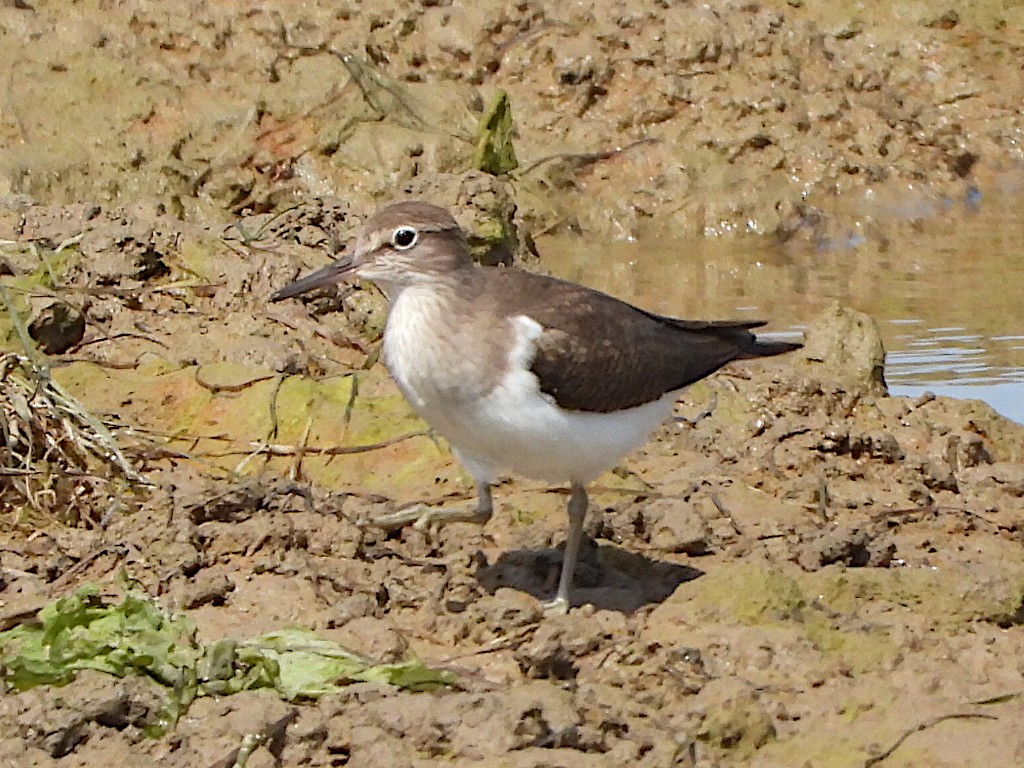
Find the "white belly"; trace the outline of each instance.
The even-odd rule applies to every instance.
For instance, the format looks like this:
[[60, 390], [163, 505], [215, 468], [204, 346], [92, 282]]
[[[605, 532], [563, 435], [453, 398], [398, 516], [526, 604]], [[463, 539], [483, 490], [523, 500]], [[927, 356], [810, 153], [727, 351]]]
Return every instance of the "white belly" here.
[[500, 387], [484, 400], [458, 414], [447, 415], [437, 429], [448, 438], [467, 467], [479, 480], [493, 481], [497, 472], [505, 468], [524, 476], [556, 483], [573, 482], [586, 483], [613, 466], [626, 454], [644, 443], [654, 429], [671, 414], [675, 399], [674, 393], [636, 408], [610, 414], [564, 411], [538, 390], [535, 376], [532, 388], [513, 385]]
[[435, 334], [438, 307], [432, 295], [407, 288], [392, 306], [384, 341], [385, 361], [407, 400], [432, 428], [450, 442], [464, 465], [479, 482], [494, 482], [502, 469], [552, 483], [587, 482], [614, 466], [627, 453], [643, 444], [654, 429], [672, 413], [675, 392], [639, 407], [613, 413], [565, 411], [539, 389], [539, 380], [529, 369], [534, 353], [534, 341], [544, 329], [532, 319], [522, 316], [513, 320], [515, 343], [508, 357], [506, 375], [497, 387], [480, 386], [473, 374], [481, 361], [474, 358], [471, 345], [448, 334]]

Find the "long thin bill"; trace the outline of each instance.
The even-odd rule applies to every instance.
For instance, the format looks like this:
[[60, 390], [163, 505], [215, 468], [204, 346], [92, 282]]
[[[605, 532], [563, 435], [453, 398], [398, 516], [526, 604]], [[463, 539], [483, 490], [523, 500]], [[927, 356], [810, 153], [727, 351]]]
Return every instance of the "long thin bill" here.
[[336, 283], [344, 279], [356, 269], [356, 264], [353, 256], [344, 256], [331, 264], [316, 271], [285, 286], [272, 294], [271, 301], [275, 302], [297, 296], [311, 290]]

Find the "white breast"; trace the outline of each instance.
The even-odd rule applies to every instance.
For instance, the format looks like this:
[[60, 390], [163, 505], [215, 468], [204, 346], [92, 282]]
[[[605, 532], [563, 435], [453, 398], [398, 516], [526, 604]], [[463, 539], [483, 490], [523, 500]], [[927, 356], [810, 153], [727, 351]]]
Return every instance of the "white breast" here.
[[383, 357], [388, 369], [406, 398], [421, 415], [434, 404], [445, 398], [440, 390], [441, 384], [437, 380], [440, 365], [447, 352], [445, 340], [435, 330], [445, 310], [436, 292], [408, 287], [399, 294], [390, 307], [383, 342]]

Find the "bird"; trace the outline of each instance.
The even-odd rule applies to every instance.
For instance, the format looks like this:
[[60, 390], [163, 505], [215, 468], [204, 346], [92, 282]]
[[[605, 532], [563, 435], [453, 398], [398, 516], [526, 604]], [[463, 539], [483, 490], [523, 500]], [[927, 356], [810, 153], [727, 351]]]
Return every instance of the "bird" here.
[[765, 325], [765, 321], [685, 320], [655, 314], [583, 285], [512, 267], [479, 265], [471, 257], [466, 235], [448, 210], [420, 199], [386, 204], [366, 221], [352, 249], [327, 266], [274, 292], [271, 301], [288, 299], [314, 289], [356, 278], [374, 283], [389, 301], [382, 342], [383, 361], [406, 400], [433, 431], [448, 440], [453, 452], [474, 480], [477, 499], [475, 508], [435, 510], [424, 513], [430, 520], [486, 523], [493, 514], [492, 488], [504, 472], [569, 486], [568, 528], [557, 592], [544, 606], [553, 613], [567, 613], [588, 503], [586, 485], [648, 440], [652, 432], [671, 415], [679, 391], [735, 360], [775, 356], [801, 347], [797, 342], [758, 339], [750, 330]]

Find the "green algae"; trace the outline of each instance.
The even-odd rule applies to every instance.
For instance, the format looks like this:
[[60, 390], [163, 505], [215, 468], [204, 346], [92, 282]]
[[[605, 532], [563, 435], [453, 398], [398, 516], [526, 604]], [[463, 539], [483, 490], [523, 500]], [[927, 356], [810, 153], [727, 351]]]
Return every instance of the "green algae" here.
[[697, 615], [711, 615], [724, 623], [773, 628], [796, 627], [821, 654], [837, 660], [856, 673], [886, 668], [899, 650], [885, 628], [852, 621], [843, 616], [837, 616], [818, 601], [812, 600], [801, 581], [768, 564], [745, 562], [717, 570], [680, 588], [692, 594], [691, 602]]
[[222, 253], [222, 246], [218, 241], [208, 240], [186, 240], [176, 252], [176, 258], [177, 266], [192, 275], [203, 280], [212, 281], [222, 276], [222, 270], [217, 265]]
[[769, 624], [791, 621], [803, 621], [809, 609], [809, 600], [797, 581], [773, 566], [756, 563], [742, 562], [731, 567], [716, 569], [700, 579], [685, 585], [681, 588], [692, 593], [692, 602], [697, 612], [717, 615], [730, 622], [751, 625]]
[[902, 607], [940, 624], [962, 624], [980, 620], [1003, 624], [1019, 623], [1024, 596], [1024, 569], [1005, 569], [996, 575], [978, 576], [965, 566], [940, 568], [847, 569], [839, 567], [830, 567], [806, 576], [805, 581], [830, 608], [845, 612], [854, 612], [866, 604], [883, 602]]
[[682, 596], [688, 595], [691, 614], [710, 617], [722, 623], [775, 628], [796, 628], [822, 655], [836, 660], [855, 674], [888, 669], [898, 655], [898, 644], [883, 623], [864, 621], [858, 617], [866, 611], [877, 612], [880, 607], [889, 606], [919, 615], [936, 625], [965, 624], [983, 620], [1004, 626], [1020, 623], [1024, 593], [1024, 573], [1012, 571], [980, 577], [966, 568], [930, 569], [847, 569], [837, 565], [812, 573], [790, 575], [774, 565], [747, 562], [718, 569], [679, 589]]
[[815, 613], [804, 625], [807, 637], [822, 654], [837, 659], [852, 673], [864, 673], [887, 669], [898, 655], [898, 646], [885, 628], [864, 626], [846, 629], [838, 627], [829, 622], [823, 614]]
[[427, 426], [414, 415], [382, 369], [318, 380], [296, 376], [281, 377], [265, 370], [234, 364], [218, 367], [177, 366], [156, 356], [147, 356], [136, 370], [109, 369], [90, 363], [74, 363], [56, 370], [54, 375], [94, 413], [118, 413], [141, 432], [186, 455], [229, 471], [266, 471], [286, 475], [300, 459], [304, 478], [325, 487], [405, 496], [435, 495], [438, 480], [459, 480], [459, 472], [447, 452], [427, 438], [402, 439], [411, 434], [424, 433]]
[[477, 142], [472, 162], [474, 168], [496, 176], [509, 174], [519, 166], [513, 143], [514, 126], [510, 98], [504, 90], [499, 90], [493, 101], [482, 118], [478, 129]]
[[759, 765], [798, 766], [812, 765], [816, 768], [864, 768], [865, 752], [863, 748], [833, 731], [810, 730], [766, 745], [757, 752]]

